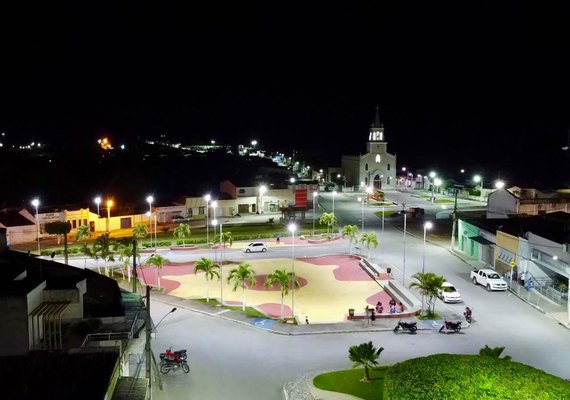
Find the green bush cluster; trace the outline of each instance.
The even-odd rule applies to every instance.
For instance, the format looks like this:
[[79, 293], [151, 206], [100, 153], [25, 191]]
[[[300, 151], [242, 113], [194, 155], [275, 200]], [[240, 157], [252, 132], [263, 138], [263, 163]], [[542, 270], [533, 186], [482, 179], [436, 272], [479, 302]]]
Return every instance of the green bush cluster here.
[[496, 400], [507, 399], [534, 399], [549, 400], [570, 398], [570, 384], [562, 379], [524, 364], [494, 357], [475, 355], [437, 354], [431, 356], [413, 359], [396, 364], [388, 369], [385, 376], [384, 393], [384, 399], [390, 400], [427, 399], [492, 399]]
[[[41, 250], [41, 255], [44, 256], [51, 256], [52, 252], [55, 252], [56, 255], [62, 255], [64, 254], [64, 250], [63, 248], [59, 248], [57, 249], [49, 249]], [[81, 249], [78, 247], [69, 247], [68, 250], [68, 254], [71, 255], [82, 254]]]

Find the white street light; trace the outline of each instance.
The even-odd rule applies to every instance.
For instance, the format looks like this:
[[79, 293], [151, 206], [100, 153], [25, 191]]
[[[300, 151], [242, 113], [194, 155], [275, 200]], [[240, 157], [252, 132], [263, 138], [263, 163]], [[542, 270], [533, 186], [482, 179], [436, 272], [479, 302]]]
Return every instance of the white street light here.
[[430, 172], [429, 176], [432, 180], [431, 188], [432, 196], [431, 200], [433, 204], [435, 198], [434, 193], [434, 180], [436, 176], [436, 174], [433, 170], [432, 172]]
[[292, 316], [294, 322], [295, 320], [294, 304], [295, 282], [295, 250], [294, 252], [295, 246], [295, 233], [297, 226], [292, 223], [288, 225], [288, 229], [291, 233], [292, 235], [292, 275], [291, 279], [292, 279], [291, 285], [292, 295]]
[[480, 201], [482, 202], [484, 197], [483, 196], [483, 180], [481, 176], [480, 175], [476, 175], [473, 177], [473, 181], [476, 183], [480, 183]]
[[[220, 244], [222, 244], [222, 246], [220, 252], [220, 264], [219, 268], [220, 274], [220, 295], [221, 300], [220, 302], [222, 306], [223, 304], [223, 278], [222, 273], [223, 257], [222, 253], [223, 249], [222, 238], [221, 239], [222, 226], [221, 219], [220, 221]], [[214, 226], [214, 230], [218, 224], [218, 220], [214, 218], [211, 222], [212, 226]], [[216, 261], [216, 249], [214, 246], [214, 264]]]
[[426, 236], [427, 230], [431, 229], [433, 226], [433, 224], [429, 221], [424, 224], [423, 247], [423, 251], [422, 264], [422, 273], [425, 273], [425, 254], [426, 240]]
[[113, 200], [109, 199], [108, 201], [107, 199], [107, 232], [111, 233], [110, 232], [110, 212], [111, 208], [113, 205]]
[[333, 190], [332, 195], [332, 213], [334, 216], [334, 208], [335, 196], [337, 192], [335, 191], [337, 190]]
[[37, 242], [38, 256], [42, 255], [41, 254], [40, 249], [40, 237], [38, 209], [40, 202], [38, 198], [34, 198], [31, 203], [35, 208], [36, 210], [36, 216], [35, 214], [37, 233]]
[[312, 236], [316, 235], [315, 234], [315, 210], [318, 193], [317, 191], [313, 191], [313, 225]]
[[363, 234], [364, 232], [364, 199], [359, 197], [358, 196], [358, 201], [361, 202], [361, 230]]
[[261, 185], [259, 188], [259, 205], [258, 210], [259, 214], [263, 214], [263, 198], [264, 194], [267, 190], [267, 188], [265, 185]]
[[405, 208], [405, 204], [403, 208], [404, 221], [403, 232], [404, 232], [403, 251], [403, 284], [405, 287], [405, 279], [406, 255], [406, 217], [407, 219]]
[[[505, 185], [505, 183], [504, 182], [499, 180], [495, 184], [496, 189], [502, 189]], [[569, 303], [570, 305], [570, 302]]]
[[204, 197], [204, 199], [206, 202], [206, 216], [207, 222], [206, 220], [207, 235], [207, 239], [206, 244], [210, 243], [209, 242], [209, 221], [208, 223], [209, 215], [209, 203], [211, 199], [211, 195], [210, 194], [206, 194]]
[[97, 213], [99, 219], [100, 205], [101, 201], [101, 197], [99, 196], [97, 196], [94, 200], [95, 204], [96, 202], [97, 208]]
[[152, 232], [152, 203], [154, 200], [153, 196], [149, 195], [150, 196], [147, 196], [146, 200], [149, 204], [149, 231], [151, 232], [149, 232], [151, 240], [151, 247], [153, 247]]

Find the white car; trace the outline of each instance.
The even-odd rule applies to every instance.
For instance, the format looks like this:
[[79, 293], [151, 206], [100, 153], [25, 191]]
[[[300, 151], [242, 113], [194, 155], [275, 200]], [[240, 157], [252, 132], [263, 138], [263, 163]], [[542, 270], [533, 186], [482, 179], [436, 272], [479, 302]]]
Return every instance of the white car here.
[[265, 243], [261, 242], [252, 242], [242, 249], [245, 253], [256, 252], [266, 252], [267, 250], [267, 246]]
[[460, 293], [456, 289], [452, 284], [448, 282], [444, 282], [442, 285], [442, 289], [438, 290], [438, 295], [444, 303], [452, 303], [461, 302], [462, 300]]

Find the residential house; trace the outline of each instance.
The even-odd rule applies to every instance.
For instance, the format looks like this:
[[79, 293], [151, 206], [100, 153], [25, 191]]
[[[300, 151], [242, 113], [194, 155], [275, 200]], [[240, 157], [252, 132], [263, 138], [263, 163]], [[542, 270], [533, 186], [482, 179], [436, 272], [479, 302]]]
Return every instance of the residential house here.
[[534, 188], [522, 188], [515, 186], [507, 189], [498, 189], [489, 194], [488, 198], [487, 213], [487, 218], [507, 218], [514, 215], [524, 214], [527, 215], [537, 215], [561, 211], [566, 212], [570, 212], [570, 195], [559, 191], [552, 191], [544, 192]]

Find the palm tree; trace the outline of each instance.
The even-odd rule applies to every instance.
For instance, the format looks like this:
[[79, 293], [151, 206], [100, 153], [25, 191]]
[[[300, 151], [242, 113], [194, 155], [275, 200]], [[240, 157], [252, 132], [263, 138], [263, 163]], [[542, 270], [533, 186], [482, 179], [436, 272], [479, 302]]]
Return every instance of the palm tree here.
[[98, 261], [101, 255], [101, 247], [98, 242], [93, 242], [91, 248], [90, 248], [85, 244], [83, 248], [82, 247], [82, 252], [87, 256], [94, 259], [98, 270], [98, 273], [101, 274], [101, 271], [99, 266]]
[[183, 243], [183, 247], [185, 247], [184, 239], [190, 236], [191, 235], [191, 231], [189, 225], [182, 223], [178, 225], [178, 227], [174, 229], [173, 233], [174, 237], [181, 239]]
[[161, 255], [157, 253], [155, 254], [154, 254], [148, 259], [147, 263], [150, 265], [155, 265], [157, 269], [157, 279], [159, 289], [161, 287], [160, 276], [160, 272], [162, 268], [166, 263], [170, 262], [170, 260], [165, 258]]
[[[501, 358], [500, 356], [504, 350], [505, 349], [504, 345], [503, 347], [497, 347], [491, 348], [487, 345], [485, 345], [485, 347], [480, 349], [479, 354], [479, 355], [491, 357], [496, 358]], [[511, 356], [506, 355], [501, 359], [508, 360], [512, 360]]]
[[[75, 238], [77, 242], [78, 241], [82, 242], [82, 244], [81, 251], [85, 254], [87, 254], [86, 250], [85, 252], [86, 246], [86, 242], [87, 240], [91, 235], [90, 227], [87, 225], [82, 225], [80, 226], [79, 226], [75, 234]], [[84, 268], [86, 265], [86, 257], [84, 260]]]
[[343, 237], [348, 237], [350, 240], [350, 251], [348, 252], [352, 253], [352, 245], [354, 240], [355, 240], [359, 233], [358, 227], [355, 225], [347, 225], [343, 227], [342, 232]]
[[234, 284], [233, 291], [236, 291], [238, 287], [242, 287], [242, 310], [245, 311], [245, 290], [246, 286], [254, 286], [257, 282], [255, 278], [255, 271], [251, 269], [250, 265], [246, 263], [241, 263], [238, 267], [231, 270], [227, 278], [227, 282], [230, 283], [232, 280]]
[[412, 276], [413, 279], [409, 286], [411, 288], [417, 287], [422, 294], [422, 296], [428, 297], [429, 301], [432, 306], [430, 310], [428, 307], [428, 313], [432, 316], [435, 312], [435, 299], [437, 299], [438, 291], [442, 289], [442, 286], [446, 279], [442, 276], [439, 276], [431, 272], [427, 273], [418, 272]]
[[[225, 249], [225, 246], [228, 241], [230, 245], [230, 247], [233, 243], [233, 238], [231, 232], [227, 231], [229, 232], [223, 232], [221, 236], [222, 248], [221, 254], [220, 258], [224, 254], [223, 250]], [[223, 266], [223, 259], [221, 259], [221, 263]]]
[[97, 238], [95, 242], [99, 246], [100, 250], [100, 255], [104, 262], [104, 267], [106, 275], [109, 276], [108, 262], [115, 262], [114, 255], [115, 255], [114, 248], [112, 248], [116, 246], [116, 242], [110, 238], [109, 233], [105, 233]]
[[336, 224], [337, 220], [336, 216], [332, 213], [328, 213], [324, 212], [321, 216], [319, 220], [319, 224], [326, 224], [327, 226], [327, 235], [329, 234], [330, 228], [332, 225]]
[[379, 242], [375, 233], [374, 232], [371, 232], [367, 233], [363, 233], [362, 238], [361, 236], [360, 242], [364, 243], [368, 249], [368, 258], [370, 258], [370, 248], [373, 244], [375, 249], [378, 246]]
[[284, 317], [284, 296], [288, 294], [290, 288], [293, 290], [301, 285], [293, 272], [288, 272], [284, 269], [281, 270], [277, 269], [272, 273], [267, 276], [265, 283], [265, 287], [270, 287], [276, 284], [278, 285], [281, 291], [281, 319], [285, 318]]
[[127, 243], [119, 243], [117, 250], [119, 257], [119, 259], [123, 264], [124, 269], [120, 271], [122, 271], [123, 278], [124, 280], [124, 271], [127, 270], [127, 278], [130, 283], [131, 276], [130, 263], [132, 258], [133, 246]]
[[365, 371], [365, 375], [362, 381], [365, 382], [370, 382], [369, 368], [376, 366], [378, 364], [377, 360], [384, 349], [383, 346], [376, 350], [371, 341], [369, 342], [360, 344], [360, 345], [351, 346], [349, 349], [349, 359], [354, 362], [353, 368], [363, 366]]
[[49, 234], [55, 234], [59, 236], [63, 234], [64, 240], [64, 256], [65, 264], [68, 265], [68, 246], [67, 235], [71, 229], [71, 225], [69, 222], [59, 221], [55, 221], [50, 223], [45, 224], [45, 231]]
[[203, 271], [206, 279], [206, 300], [209, 304], [209, 281], [215, 277], [220, 278], [220, 274], [217, 269], [221, 268], [210, 259], [203, 257], [196, 262], [194, 272], [196, 275], [198, 271]]
[[[148, 234], [148, 229], [146, 225], [139, 224], [137, 225], [136, 225], [132, 232], [132, 238], [137, 240], [146, 237]], [[140, 263], [140, 258], [139, 261]]]

